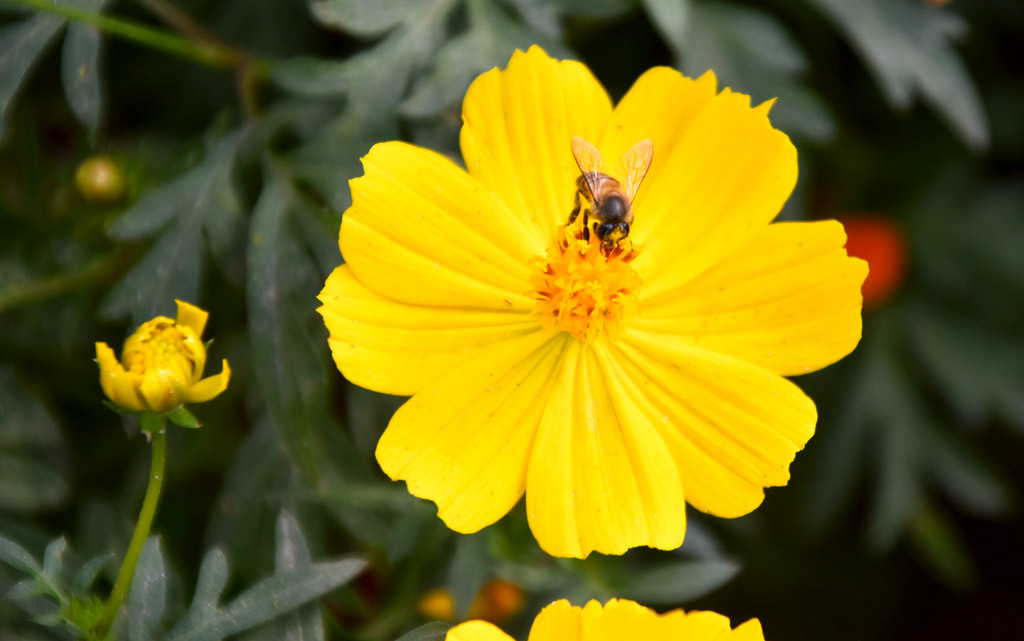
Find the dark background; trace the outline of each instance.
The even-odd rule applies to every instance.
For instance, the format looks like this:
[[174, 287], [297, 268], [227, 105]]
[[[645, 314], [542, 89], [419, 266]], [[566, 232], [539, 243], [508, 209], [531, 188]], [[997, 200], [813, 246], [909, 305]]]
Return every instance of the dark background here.
[[[1016, 1], [826, 0], [751, 2], [650, 0], [405, 2], [399, 14], [373, 1], [191, 0], [175, 4], [192, 22], [168, 21], [161, 1], [68, 3], [241, 52], [241, 58], [205, 64], [159, 51], [143, 42], [103, 35], [95, 47], [72, 48], [70, 31], [56, 26], [46, 42], [15, 32], [35, 14], [0, 2], [0, 443], [0, 533], [40, 555], [47, 541], [64, 533], [71, 547], [68, 564], [125, 547], [144, 489], [149, 452], [135, 425], [102, 407], [92, 342], [118, 345], [141, 320], [172, 311], [175, 295], [210, 310], [211, 363], [226, 356], [235, 373], [227, 393], [195, 411], [206, 427], [170, 432], [168, 481], [157, 521], [171, 585], [164, 630], [185, 610], [204, 551], [220, 545], [231, 560], [231, 595], [272, 570], [274, 521], [281, 507], [295, 513], [316, 559], [354, 552], [371, 560], [368, 573], [321, 601], [329, 639], [394, 639], [423, 622], [416, 603], [428, 588], [447, 587], [463, 612], [484, 583], [498, 576], [523, 588], [527, 605], [502, 625], [523, 640], [534, 614], [552, 598], [634, 597], [657, 608], [712, 609], [739, 621], [758, 616], [769, 639], [1024, 639], [1024, 525], [1019, 504], [1024, 480], [1024, 155], [1024, 5]], [[314, 297], [339, 255], [336, 230], [360, 156], [376, 141], [402, 137], [456, 156], [460, 101], [471, 78], [535, 42], [556, 56], [581, 58], [617, 99], [651, 65], [672, 65], [693, 76], [713, 67], [724, 85], [762, 100], [777, 96], [772, 122], [792, 137], [800, 152], [801, 180], [782, 217], [793, 219], [839, 218], [848, 224], [850, 252], [867, 257], [872, 269], [861, 347], [841, 363], [797, 380], [820, 407], [818, 433], [794, 462], [789, 487], [769, 489], [761, 509], [733, 522], [691, 514], [687, 543], [675, 554], [644, 550], [583, 561], [552, 560], [536, 549], [520, 509], [480, 534], [460, 538], [445, 530], [432, 509], [385, 479], [371, 457], [376, 439], [400, 401], [353, 388], [332, 368]], [[75, 184], [75, 167], [97, 154], [110, 159], [128, 187], [124, 197], [103, 203]], [[0, 638], [51, 638], [10, 603], [0, 600]], [[67, 59], [94, 72], [100, 102], [91, 108], [61, 82]], [[272, 242], [254, 248], [252, 234], [273, 228]], [[255, 303], [257, 291], [277, 293], [270, 308]], [[0, 564], [0, 591], [17, 578]], [[102, 593], [117, 568], [107, 567], [98, 584]]]

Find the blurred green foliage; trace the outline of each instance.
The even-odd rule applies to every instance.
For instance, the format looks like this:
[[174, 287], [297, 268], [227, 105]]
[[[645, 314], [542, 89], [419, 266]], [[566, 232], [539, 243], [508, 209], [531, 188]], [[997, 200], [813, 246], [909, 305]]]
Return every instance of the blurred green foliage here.
[[[0, 639], [69, 638], [55, 609], [112, 582], [145, 486], [147, 449], [134, 424], [102, 408], [92, 343], [118, 344], [139, 323], [185, 299], [210, 310], [211, 357], [230, 359], [235, 375], [226, 394], [196, 411], [205, 428], [170, 433], [168, 479], [153, 538], [144, 550], [119, 635], [129, 639], [275, 639], [438, 639], [445, 626], [424, 627], [415, 603], [430, 587], [447, 586], [461, 617], [486, 581], [499, 576], [524, 588], [528, 604], [505, 627], [522, 638], [537, 610], [552, 599], [631, 597], [654, 607], [714, 608], [735, 621], [759, 616], [770, 638], [1024, 637], [1020, 496], [1024, 472], [1024, 124], [1024, 61], [1014, 49], [1024, 29], [1024, 6], [1013, 0], [944, 3], [919, 0], [502, 0], [0, 0], [0, 595]], [[888, 219], [907, 241], [910, 269], [897, 294], [866, 309], [863, 342], [854, 355], [823, 372], [797, 379], [820, 405], [819, 433], [794, 463], [790, 487], [770, 491], [758, 512], [732, 522], [691, 515], [686, 545], [672, 554], [645, 550], [579, 561], [551, 559], [537, 549], [520, 509], [480, 534], [460, 537], [444, 529], [433, 508], [383, 477], [372, 458], [376, 441], [400, 400], [353, 388], [331, 365], [315, 296], [340, 257], [336, 233], [361, 156], [377, 141], [402, 137], [457, 157], [461, 99], [472, 78], [533, 44], [587, 62], [616, 98], [648, 67], [666, 63], [694, 76], [712, 67], [723, 83], [760, 101], [777, 97], [771, 118], [801, 149], [801, 181], [783, 216], [810, 219], [873, 212]], [[129, 186], [127, 198], [110, 204], [75, 191], [75, 167], [97, 153], [115, 160]], [[311, 561], [353, 554], [364, 560]]]

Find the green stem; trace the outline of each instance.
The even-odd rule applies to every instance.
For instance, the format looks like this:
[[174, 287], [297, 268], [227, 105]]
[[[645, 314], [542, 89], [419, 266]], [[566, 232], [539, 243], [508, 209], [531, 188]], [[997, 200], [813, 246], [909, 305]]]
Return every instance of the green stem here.
[[125, 268], [134, 257], [134, 252], [122, 252], [98, 258], [79, 268], [26, 283], [14, 283], [0, 289], [0, 313], [28, 304], [64, 294], [68, 292], [102, 282]]
[[103, 613], [99, 620], [98, 624], [102, 632], [97, 638], [104, 638], [114, 620], [129, 589], [140, 553], [148, 537], [157, 506], [163, 482], [166, 458], [166, 430], [162, 428], [153, 432], [152, 458], [149, 482], [140, 514], [124, 560], [120, 569], [110, 596], [104, 607]]
[[68, 6], [56, 4], [48, 0], [0, 0], [4, 2], [58, 15], [73, 20], [96, 27], [110, 34], [130, 40], [214, 67], [223, 68], [232, 68], [238, 66], [248, 58], [244, 53], [216, 43], [206, 42], [194, 42], [168, 32], [152, 28], [136, 22], [110, 16], [90, 12]]

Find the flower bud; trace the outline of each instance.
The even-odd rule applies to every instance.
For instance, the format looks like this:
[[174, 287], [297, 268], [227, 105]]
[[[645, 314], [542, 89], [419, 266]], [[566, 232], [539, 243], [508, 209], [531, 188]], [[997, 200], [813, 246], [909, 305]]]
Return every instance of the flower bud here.
[[206, 360], [206, 349], [200, 338], [208, 317], [208, 312], [183, 301], [176, 301], [178, 310], [176, 321], [160, 315], [143, 324], [126, 340], [120, 363], [107, 343], [96, 342], [96, 359], [100, 368], [100, 382], [105, 394], [114, 404], [127, 411], [166, 414], [174, 411], [186, 403], [204, 402], [217, 396], [227, 387], [230, 377], [230, 369], [225, 358], [221, 374], [202, 378]]
[[904, 234], [898, 225], [888, 218], [877, 214], [852, 214], [839, 217], [844, 226], [847, 236], [846, 248], [849, 255], [864, 259], [868, 264], [870, 270], [862, 287], [862, 291], [865, 307], [876, 307], [888, 300], [899, 290], [905, 280], [907, 268], [908, 250]]
[[75, 183], [78, 190], [86, 201], [96, 204], [110, 204], [115, 203], [123, 199], [127, 192], [127, 182], [123, 171], [114, 160], [107, 156], [93, 156], [82, 162], [76, 170]]
[[[474, 600], [467, 615], [469, 619], [480, 619], [493, 622], [504, 621], [520, 611], [525, 601], [525, 591], [516, 585], [500, 579], [495, 579], [485, 584]], [[421, 614], [430, 618], [452, 622], [455, 618], [455, 603], [450, 591], [445, 588], [436, 588], [427, 592], [418, 602], [418, 608]]]

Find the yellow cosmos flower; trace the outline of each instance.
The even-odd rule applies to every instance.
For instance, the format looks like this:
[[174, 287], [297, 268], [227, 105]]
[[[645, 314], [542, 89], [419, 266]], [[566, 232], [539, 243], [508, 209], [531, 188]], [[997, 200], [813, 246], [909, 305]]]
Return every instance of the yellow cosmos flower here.
[[200, 338], [208, 317], [207, 312], [186, 302], [177, 301], [177, 320], [159, 316], [141, 325], [125, 342], [121, 362], [117, 360], [114, 351], [104, 342], [96, 342], [96, 359], [100, 368], [100, 381], [105, 394], [116, 405], [128, 411], [166, 414], [187, 403], [203, 402], [214, 398], [227, 388], [231, 371], [225, 358], [221, 374], [202, 378], [206, 360], [206, 349]]
[[[661, 615], [632, 601], [613, 599], [603, 606], [598, 601], [591, 601], [584, 607], [573, 607], [565, 599], [555, 602], [544, 608], [536, 618], [529, 634], [530, 641], [765, 641], [758, 619], [751, 619], [732, 630], [728, 618], [714, 612], [700, 611], [686, 613], [682, 610], [675, 610]], [[481, 621], [470, 621], [448, 630], [445, 641], [512, 641], [512, 638], [490, 623]]]
[[[684, 541], [684, 502], [723, 518], [744, 515], [762, 503], [764, 487], [787, 484], [789, 463], [814, 432], [816, 407], [786, 376], [817, 370], [851, 352], [861, 335], [861, 294], [867, 264], [846, 256], [844, 228], [835, 221], [771, 224], [797, 181], [795, 147], [768, 120], [769, 103], [751, 108], [749, 97], [717, 88], [713, 73], [693, 80], [669, 68], [653, 68], [641, 76], [616, 107], [584, 64], [554, 60], [535, 47], [514, 54], [506, 70], [488, 71], [473, 82], [464, 101], [461, 144], [466, 170], [437, 153], [400, 142], [378, 143], [363, 160], [365, 175], [350, 182], [353, 201], [341, 224], [340, 245], [346, 264], [333, 271], [319, 297], [335, 363], [349, 380], [372, 390], [413, 397], [396, 412], [377, 446], [376, 457], [390, 478], [407, 482], [410, 493], [437, 503], [440, 518], [455, 531], [472, 533], [500, 519], [525, 494], [530, 527], [542, 548], [555, 556], [585, 557], [592, 551], [617, 554], [638, 545], [674, 550]], [[638, 141], [651, 141], [654, 160], [632, 204], [632, 228], [621, 244], [608, 249], [578, 221], [567, 227], [581, 176], [572, 148], [574, 136], [592, 142], [607, 163], [610, 176], [625, 185], [629, 177], [615, 166]]]

